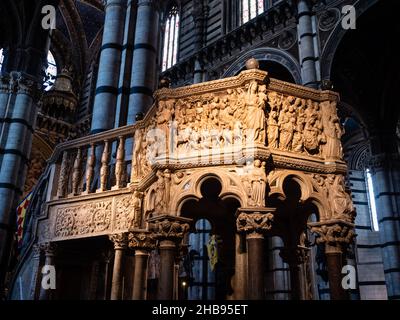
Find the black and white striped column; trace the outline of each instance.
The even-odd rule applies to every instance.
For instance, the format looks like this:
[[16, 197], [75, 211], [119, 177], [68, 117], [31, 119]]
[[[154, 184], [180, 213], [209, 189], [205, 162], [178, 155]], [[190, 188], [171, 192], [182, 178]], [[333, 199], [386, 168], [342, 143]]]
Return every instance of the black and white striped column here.
[[121, 60], [122, 45], [123, 41], [127, 0], [106, 0], [105, 11], [105, 19], [102, 44], [96, 89], [96, 94], [94, 102], [92, 119], [91, 132], [93, 134], [113, 128], [116, 108]]
[[[15, 224], [15, 215], [14, 211], [17, 205], [23, 189], [28, 160], [30, 155], [33, 130], [37, 113], [37, 98], [40, 91], [40, 86], [34, 78], [21, 72], [11, 72], [8, 79], [2, 78], [2, 91], [0, 94], [3, 98], [7, 95], [6, 104], [1, 106], [2, 124], [0, 134], [0, 255], [1, 271], [3, 272], [8, 260], [8, 249]], [[8, 87], [5, 91], [7, 80], [8, 82]]]
[[377, 211], [379, 227], [379, 233], [383, 258], [384, 272], [388, 295], [388, 299], [400, 299], [400, 216], [399, 212], [400, 204], [400, 160], [397, 155], [382, 154], [372, 158], [370, 165]]
[[132, 71], [131, 78], [131, 83], [129, 105], [127, 124], [135, 123], [136, 113], [145, 113], [151, 106], [153, 102], [153, 91], [155, 90], [157, 82], [156, 76], [157, 72], [157, 60], [159, 29], [159, 14], [158, 1], [154, 0], [138, 0], [137, 9], [137, 14]]
[[[203, 5], [203, 1], [194, 1], [193, 6], [192, 14], [194, 22], [195, 33], [194, 34], [194, 51], [197, 52], [203, 47], [204, 43], [204, 26], [205, 14]], [[193, 83], [199, 83], [203, 82], [204, 72], [202, 64], [200, 60], [199, 56], [197, 56], [194, 63], [194, 68]]]
[[315, 28], [313, 26], [313, 13], [309, 7], [306, 0], [300, 0], [298, 3], [298, 25], [297, 23], [298, 38], [299, 56], [301, 67], [302, 84], [305, 86], [316, 88], [318, 87], [318, 79], [316, 65], [316, 61], [318, 61], [318, 56], [316, 56], [315, 44], [314, 39], [316, 36]]
[[133, 47], [135, 35], [137, 9], [136, 0], [128, 0], [126, 13], [124, 37], [123, 41], [121, 62], [119, 78], [118, 94], [116, 108], [115, 122], [114, 126], [115, 128], [123, 126], [126, 124], [129, 100], [131, 75], [133, 58]]

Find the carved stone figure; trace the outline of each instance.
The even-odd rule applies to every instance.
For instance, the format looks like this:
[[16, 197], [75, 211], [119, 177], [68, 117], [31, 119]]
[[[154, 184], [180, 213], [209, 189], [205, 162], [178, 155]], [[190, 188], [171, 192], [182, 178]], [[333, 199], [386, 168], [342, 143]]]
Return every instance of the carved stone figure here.
[[158, 179], [156, 183], [155, 191], [154, 206], [154, 210], [155, 210], [157, 214], [161, 214], [165, 212], [166, 207], [165, 196], [165, 181], [163, 173], [160, 171], [158, 171], [157, 174]]
[[132, 200], [133, 209], [131, 213], [130, 220], [130, 228], [140, 228], [141, 224], [141, 212], [143, 197], [144, 196], [143, 192], [135, 191], [133, 195]]
[[141, 163], [142, 165], [142, 159], [145, 155], [143, 151], [145, 146], [144, 131], [143, 129], [138, 129], [135, 131], [134, 140], [134, 148], [132, 160], [132, 168], [131, 181], [135, 180], [142, 176], [143, 175], [142, 168]]
[[330, 190], [330, 198], [332, 205], [333, 214], [333, 218], [347, 220], [352, 220], [355, 215], [355, 210], [350, 196], [345, 190], [345, 186], [344, 179], [342, 175], [337, 175], [334, 179], [334, 181]]
[[262, 162], [258, 159], [254, 161], [254, 168], [252, 171], [251, 176], [252, 198], [253, 201], [255, 206], [264, 206], [265, 204], [266, 177], [265, 170], [265, 162], [260, 163]]
[[254, 81], [249, 84], [248, 92], [246, 98], [246, 111], [247, 115], [246, 120], [246, 126], [249, 132], [254, 130], [254, 132], [250, 133], [254, 142], [265, 142], [265, 101], [261, 102], [259, 99], [257, 92], [258, 92], [258, 83]]
[[265, 206], [265, 201], [266, 181], [265, 162], [261, 162], [260, 160], [256, 159], [253, 165], [247, 162], [247, 168], [245, 169], [245, 173], [242, 178], [242, 182], [245, 190], [248, 196], [248, 206], [261, 207]]
[[269, 114], [267, 125], [268, 146], [271, 148], [278, 148], [279, 129], [278, 120], [278, 113], [276, 110], [272, 110]]
[[334, 102], [326, 101], [321, 103], [322, 117], [323, 125], [324, 129], [324, 133], [326, 137], [326, 143], [323, 147], [323, 155], [327, 158], [342, 158], [342, 148], [340, 139], [343, 134], [343, 130], [340, 124], [340, 121], [337, 115], [336, 110], [336, 103]]

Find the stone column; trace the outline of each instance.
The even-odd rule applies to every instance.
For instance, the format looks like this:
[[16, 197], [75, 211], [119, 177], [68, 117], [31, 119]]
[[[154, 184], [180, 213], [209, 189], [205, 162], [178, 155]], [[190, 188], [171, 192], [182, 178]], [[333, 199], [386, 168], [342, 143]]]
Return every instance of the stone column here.
[[272, 268], [272, 276], [274, 285], [273, 290], [273, 296], [274, 300], [289, 300], [290, 288], [289, 286], [290, 282], [290, 277], [288, 265], [285, 263], [280, 255], [280, 251], [284, 246], [283, 241], [280, 237], [276, 236], [272, 236], [270, 243], [270, 256]]
[[248, 287], [247, 291], [248, 299], [253, 300], [260, 300], [264, 299], [264, 276], [265, 272], [264, 263], [264, 234], [272, 228], [272, 225], [275, 209], [269, 208], [241, 208], [238, 209], [237, 226], [237, 230], [246, 234], [248, 263]]
[[158, 244], [160, 253], [161, 266], [157, 297], [160, 300], [173, 300], [174, 284], [174, 265], [177, 246], [182, 240], [185, 234], [189, 229], [189, 225], [191, 219], [169, 215], [162, 215], [151, 219], [148, 222], [154, 224], [154, 229], [155, 235], [159, 242]]
[[121, 63], [120, 70], [116, 114], [114, 128], [120, 127], [126, 124], [129, 100], [131, 75], [133, 58], [133, 45], [135, 34], [137, 7], [135, 0], [128, 0], [125, 23], [124, 39], [123, 41]]
[[105, 9], [105, 19], [103, 35], [96, 89], [96, 94], [93, 107], [92, 123], [91, 128], [91, 133], [96, 133], [113, 128], [118, 90], [120, 68], [123, 37], [124, 33], [125, 17], [127, 0], [106, 0]]
[[297, 5], [298, 11], [298, 22], [297, 26], [298, 36], [298, 42], [299, 52], [301, 67], [302, 83], [304, 86], [308, 86], [314, 88], [318, 88], [318, 81], [316, 67], [316, 61], [319, 57], [315, 57], [314, 38], [316, 35], [313, 30], [312, 19], [313, 12], [309, 6], [307, 0], [299, 0]]
[[328, 273], [330, 294], [331, 300], [345, 300], [349, 299], [349, 295], [345, 291], [342, 286], [342, 280], [343, 276], [341, 272], [343, 265], [343, 258], [347, 245], [352, 242], [355, 235], [353, 224], [339, 220], [334, 220], [321, 223], [314, 223], [310, 224], [311, 228], [311, 231], [317, 233], [317, 243], [319, 244], [323, 243], [325, 246], [325, 253]]
[[[40, 245], [41, 252], [42, 251], [43, 251], [45, 255], [45, 259], [44, 266], [50, 266], [55, 267], [55, 260], [54, 262], [56, 246], [54, 243], [45, 243]], [[56, 289], [48, 289], [44, 288], [42, 283], [41, 282], [39, 299], [42, 300], [52, 300], [54, 297], [54, 290]]]
[[115, 249], [114, 261], [112, 281], [111, 294], [111, 300], [121, 300], [122, 296], [122, 289], [123, 267], [123, 262], [125, 251], [127, 247], [128, 241], [128, 237], [127, 233], [122, 233], [120, 234], [115, 234], [110, 236], [110, 240], [114, 242], [114, 251]]
[[369, 165], [373, 184], [373, 189], [377, 211], [380, 241], [383, 254], [383, 261], [385, 277], [389, 299], [400, 299], [400, 220], [399, 216], [400, 198], [400, 191], [399, 187], [400, 175], [400, 157], [396, 154], [385, 153], [371, 157]]
[[296, 247], [285, 247], [280, 250], [280, 255], [285, 263], [289, 265], [290, 278], [291, 292], [291, 300], [303, 300], [304, 298], [302, 291], [302, 284], [300, 270], [300, 264], [304, 262], [304, 256], [300, 248]]
[[41, 256], [41, 249], [39, 244], [34, 244], [32, 250], [33, 250], [32, 267], [32, 278], [30, 286], [30, 292], [29, 299], [32, 300], [36, 300], [38, 297], [38, 290], [40, 285], [41, 275], [41, 262], [40, 264]]
[[41, 85], [32, 77], [20, 72], [11, 72], [9, 76], [0, 79], [0, 95], [7, 96], [6, 105], [0, 106], [2, 115], [3, 122], [0, 128], [0, 149], [1, 153], [0, 172], [0, 296], [8, 262], [10, 251], [9, 251], [15, 226], [16, 216], [15, 209], [18, 204], [24, 186], [28, 160], [30, 156], [32, 138], [37, 112], [37, 101], [39, 100]]
[[131, 76], [131, 82], [129, 104], [127, 124], [134, 124], [137, 113], [146, 113], [153, 103], [153, 92], [157, 83], [156, 75], [157, 71], [158, 42], [159, 26], [159, 1], [153, 0], [138, 0], [136, 25], [132, 71]]
[[150, 232], [142, 230], [134, 230], [129, 233], [129, 248], [135, 250], [135, 263], [132, 300], [146, 300], [147, 282], [147, 278], [148, 260], [150, 253], [155, 247], [155, 240], [153, 236]]
[[[203, 0], [194, 0], [193, 3], [192, 15], [194, 23], [194, 30], [195, 28], [194, 37], [194, 52], [198, 52], [203, 46], [204, 42], [204, 22], [206, 13], [203, 4]], [[200, 56], [198, 54], [195, 59], [194, 66], [194, 70], [193, 83], [199, 83], [203, 82], [203, 68]]]

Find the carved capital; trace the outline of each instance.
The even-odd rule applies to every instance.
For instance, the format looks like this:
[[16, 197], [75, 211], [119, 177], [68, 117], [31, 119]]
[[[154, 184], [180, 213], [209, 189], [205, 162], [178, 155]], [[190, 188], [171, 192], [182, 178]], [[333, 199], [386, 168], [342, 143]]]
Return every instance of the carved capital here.
[[354, 225], [343, 221], [336, 220], [328, 222], [320, 223], [316, 223], [310, 224], [311, 232], [317, 233], [316, 244], [326, 244], [326, 251], [340, 251], [351, 243], [356, 235], [354, 229]]
[[239, 210], [236, 222], [238, 232], [244, 232], [249, 234], [254, 233], [264, 233], [268, 231], [272, 228], [272, 223], [273, 223], [275, 208], [268, 208], [248, 209], [243, 209], [239, 209]]
[[42, 243], [38, 246], [41, 252], [44, 252], [45, 256], [53, 256], [56, 254], [56, 250], [57, 246], [55, 243], [49, 242], [44, 242], [46, 243]]
[[148, 220], [152, 224], [155, 237], [159, 240], [168, 240], [177, 241], [177, 242], [182, 240], [185, 234], [189, 229], [189, 224], [192, 220], [186, 218], [168, 215], [161, 215], [163, 216], [156, 217]]
[[153, 234], [148, 231], [142, 230], [136, 230], [129, 232], [128, 238], [129, 240], [129, 248], [136, 250], [143, 250], [150, 251], [154, 249], [155, 248], [156, 240]]
[[121, 233], [117, 234], [109, 235], [109, 239], [114, 243], [114, 248], [115, 250], [120, 249], [126, 249], [128, 244], [128, 234], [126, 233]]
[[309, 249], [301, 247], [297, 246], [299, 247], [285, 247], [281, 249], [279, 254], [283, 261], [289, 264], [290, 265], [298, 265], [306, 261], [307, 259]]

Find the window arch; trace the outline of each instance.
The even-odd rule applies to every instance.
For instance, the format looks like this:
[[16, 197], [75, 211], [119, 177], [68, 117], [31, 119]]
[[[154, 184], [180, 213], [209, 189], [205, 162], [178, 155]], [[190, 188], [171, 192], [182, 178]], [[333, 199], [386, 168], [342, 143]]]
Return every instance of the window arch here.
[[163, 48], [162, 61], [162, 72], [173, 66], [177, 61], [178, 45], [179, 31], [180, 19], [178, 10], [178, 6], [173, 6], [169, 11], [166, 20], [165, 27]]
[[0, 49], [0, 72], [1, 72], [4, 59], [3, 49], [1, 47]]
[[49, 50], [47, 58], [47, 67], [45, 72], [44, 83], [44, 89], [45, 91], [49, 91], [53, 86], [55, 82], [57, 75], [57, 67], [56, 62], [52, 53]]
[[243, 24], [254, 18], [258, 15], [264, 12], [265, 9], [264, 4], [264, 0], [241, 0], [241, 18], [242, 24]]

